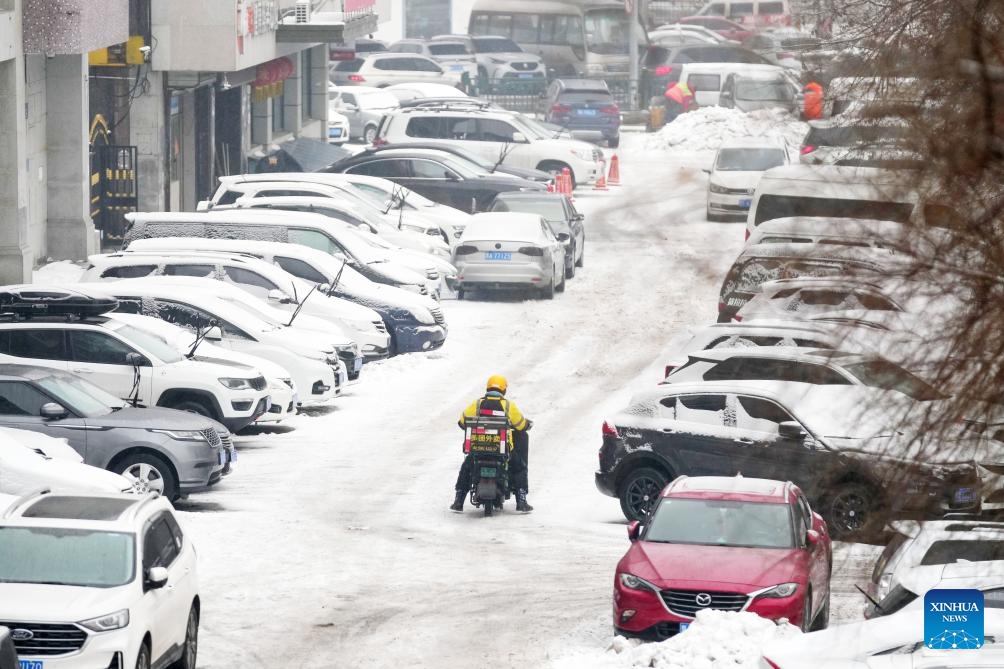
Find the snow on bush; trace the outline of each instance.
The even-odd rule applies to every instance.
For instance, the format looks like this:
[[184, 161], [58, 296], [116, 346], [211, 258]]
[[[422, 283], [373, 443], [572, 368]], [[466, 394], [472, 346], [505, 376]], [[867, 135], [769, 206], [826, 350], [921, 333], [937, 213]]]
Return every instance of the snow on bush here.
[[782, 109], [758, 110], [748, 113], [733, 109], [709, 106], [680, 115], [647, 140], [647, 149], [673, 148], [690, 151], [717, 150], [722, 143], [739, 138], [768, 138], [783, 141], [793, 148], [799, 147], [808, 129], [808, 125]]
[[638, 668], [667, 669], [757, 669], [762, 647], [771, 641], [800, 635], [801, 631], [787, 622], [777, 623], [748, 612], [737, 613], [712, 610], [698, 611], [696, 620], [687, 630], [660, 643], [646, 643], [617, 636], [603, 655], [587, 658], [580, 656], [557, 663], [561, 668], [574, 666], [578, 669], [629, 669]]

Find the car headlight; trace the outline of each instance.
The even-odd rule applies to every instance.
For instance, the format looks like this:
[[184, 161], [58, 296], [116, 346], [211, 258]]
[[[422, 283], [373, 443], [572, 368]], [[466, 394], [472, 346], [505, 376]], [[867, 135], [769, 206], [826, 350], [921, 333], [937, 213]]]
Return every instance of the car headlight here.
[[757, 594], [756, 597], [779, 598], [785, 598], [794, 595], [798, 587], [797, 583], [790, 582], [777, 585], [762, 591]]
[[422, 308], [415, 310], [414, 314], [417, 321], [422, 324], [427, 325], [435, 324], [435, 319], [431, 312], [427, 309]]
[[164, 434], [172, 439], [182, 441], [204, 441], [208, 443], [208, 440], [202, 432], [197, 430], [181, 430], [159, 429], [148, 429], [153, 433]]
[[113, 613], [79, 622], [78, 624], [94, 632], [101, 632], [110, 631], [126, 627], [130, 623], [129, 609], [124, 609]]
[[645, 580], [632, 574], [626, 573], [619, 573], [618, 578], [621, 585], [627, 588], [637, 590], [649, 590], [658, 592], [659, 588]]
[[728, 193], [728, 189], [723, 186], [713, 183], [709, 183], [709, 191], [713, 193], [723, 194]]
[[569, 150], [571, 154], [582, 160], [589, 161], [593, 161], [592, 150], [587, 150], [589, 151], [573, 148]]
[[222, 385], [231, 390], [250, 390], [254, 388], [251, 386], [252, 379], [232, 377], [221, 377], [217, 379]]

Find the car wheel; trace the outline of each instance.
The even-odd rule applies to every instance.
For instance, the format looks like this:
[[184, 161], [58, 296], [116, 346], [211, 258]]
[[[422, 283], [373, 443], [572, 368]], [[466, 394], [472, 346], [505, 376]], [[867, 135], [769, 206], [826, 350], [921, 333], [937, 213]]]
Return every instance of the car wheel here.
[[562, 273], [560, 283], [556, 287], [556, 292], [563, 293], [565, 290], [567, 283], [564, 272]]
[[197, 654], [198, 648], [199, 614], [194, 604], [190, 610], [186, 627], [186, 634], [182, 651], [182, 657], [174, 664], [174, 669], [196, 669]]
[[575, 263], [577, 267], [582, 268], [584, 265], [584, 244], [581, 250], [579, 258]]
[[608, 148], [618, 148], [620, 139], [619, 135], [616, 136], [608, 140]]
[[169, 405], [164, 405], [169, 408], [192, 413], [216, 420], [215, 413], [205, 403], [193, 400], [185, 400]]
[[485, 517], [492, 516], [493, 510], [494, 502], [486, 502], [483, 506], [483, 512]]
[[150, 651], [147, 644], [143, 643], [141, 646], [137, 656], [136, 665], [135, 664], [136, 669], [150, 669], [151, 665]]
[[575, 176], [569, 165], [556, 161], [543, 161], [537, 165], [536, 169], [546, 172], [554, 176], [562, 173], [563, 169], [568, 168], [571, 180], [571, 186], [574, 191], [576, 184]]
[[575, 257], [575, 252], [574, 247], [571, 256], [571, 260], [566, 266], [564, 271], [564, 275], [566, 279], [574, 278], [576, 271], [575, 272], [576, 264], [574, 259]]
[[553, 299], [555, 294], [555, 288], [554, 279], [552, 278], [549, 284], [546, 288], [542, 289], [542, 297], [545, 299]]
[[628, 474], [621, 486], [619, 497], [623, 514], [630, 521], [635, 520], [643, 522], [648, 518], [661, 491], [669, 481], [670, 477], [660, 470], [648, 467], [641, 467]]
[[465, 296], [465, 290], [461, 288], [456, 291], [456, 296], [458, 300], [463, 300]]
[[377, 127], [371, 125], [364, 128], [363, 139], [366, 144], [372, 144], [377, 136]]
[[154, 491], [170, 499], [176, 498], [179, 493], [174, 475], [169, 465], [159, 456], [148, 453], [137, 453], [128, 456], [116, 464], [113, 470], [128, 479], [135, 486], [142, 490]]
[[877, 496], [871, 488], [859, 482], [849, 482], [838, 486], [827, 495], [823, 506], [822, 513], [830, 529], [831, 535], [836, 539], [844, 539], [850, 537], [867, 537], [875, 533], [881, 525], [878, 516]]
[[811, 631], [817, 631], [825, 629], [828, 627], [830, 611], [830, 593], [828, 592], [822, 606], [811, 627]]

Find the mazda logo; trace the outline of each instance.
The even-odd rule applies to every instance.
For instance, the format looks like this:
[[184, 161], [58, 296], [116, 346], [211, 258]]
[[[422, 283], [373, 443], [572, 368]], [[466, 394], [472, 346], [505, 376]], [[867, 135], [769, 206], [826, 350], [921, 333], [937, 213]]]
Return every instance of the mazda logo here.
[[698, 593], [695, 598], [695, 602], [698, 606], [702, 607], [706, 607], [710, 605], [712, 601], [711, 595], [706, 593]]
[[29, 630], [21, 628], [17, 628], [12, 630], [10, 634], [12, 640], [17, 641], [26, 641], [30, 640], [34, 638], [34, 633]]

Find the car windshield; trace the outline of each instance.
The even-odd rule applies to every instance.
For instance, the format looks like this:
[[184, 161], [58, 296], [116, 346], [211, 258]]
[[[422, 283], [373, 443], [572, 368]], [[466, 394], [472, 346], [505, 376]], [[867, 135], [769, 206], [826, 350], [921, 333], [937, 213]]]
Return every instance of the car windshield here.
[[786, 82], [779, 80], [762, 81], [754, 80], [741, 80], [736, 84], [735, 99], [747, 101], [787, 101], [792, 99], [793, 95], [792, 89]]
[[516, 212], [537, 214], [549, 221], [565, 221], [565, 211], [561, 202], [554, 198], [540, 199], [516, 198], [512, 199], [497, 199], [491, 211], [502, 212]]
[[135, 578], [135, 539], [130, 533], [44, 527], [0, 527], [0, 582], [61, 585], [106, 588], [126, 585]]
[[528, 138], [537, 139], [550, 139], [554, 137], [555, 133], [547, 129], [534, 119], [520, 115], [513, 115], [509, 120], [515, 125], [524, 131]]
[[518, 53], [523, 51], [513, 40], [505, 38], [481, 38], [475, 37], [471, 39], [476, 53]]
[[630, 23], [629, 15], [621, 8], [611, 8], [585, 12], [584, 22], [586, 37], [586, 46], [589, 52], [604, 55], [621, 54], [628, 55], [628, 43]]
[[358, 107], [362, 109], [377, 109], [394, 108], [399, 106], [399, 101], [393, 94], [383, 91], [374, 91], [355, 94], [358, 102]]
[[576, 104], [597, 103], [612, 104], [613, 100], [612, 95], [605, 91], [598, 90], [594, 91], [569, 91], [561, 94], [558, 99], [559, 102], [569, 104]]
[[128, 325], [123, 324], [116, 327], [115, 331], [127, 340], [144, 349], [165, 363], [173, 363], [181, 361], [182, 357], [176, 348], [172, 346], [163, 338]]
[[715, 166], [715, 171], [763, 171], [785, 164], [785, 153], [783, 149], [765, 148], [724, 148], [719, 150]]
[[48, 375], [37, 380], [36, 383], [62, 403], [74, 409], [84, 417], [97, 417], [106, 415], [117, 409], [123, 408], [125, 404], [123, 400], [113, 396], [97, 386], [80, 377], [60, 374], [61, 375]]
[[889, 390], [894, 390], [902, 393], [913, 399], [921, 401], [928, 401], [945, 398], [936, 389], [908, 371], [887, 360], [872, 360], [863, 362], [844, 365], [844, 369], [860, 381], [863, 385]]
[[702, 499], [665, 498], [659, 504], [645, 533], [644, 541], [686, 544], [766, 548], [791, 548], [795, 546], [789, 507], [785, 504], [780, 504]]

